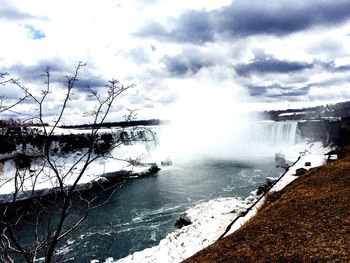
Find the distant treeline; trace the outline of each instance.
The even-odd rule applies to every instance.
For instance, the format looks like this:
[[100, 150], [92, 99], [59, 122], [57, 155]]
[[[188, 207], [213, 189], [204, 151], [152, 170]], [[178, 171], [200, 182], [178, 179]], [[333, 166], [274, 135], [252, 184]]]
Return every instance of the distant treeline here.
[[73, 125], [69, 125], [59, 126], [62, 128], [104, 128], [119, 127], [123, 128], [125, 127], [144, 126], [154, 126], [166, 124], [168, 123], [168, 121], [164, 121], [157, 119], [152, 119], [148, 120], [135, 120], [131, 121], [113, 122], [107, 122], [100, 124], [91, 124]]
[[25, 122], [24, 123], [19, 120], [15, 120], [12, 118], [8, 119], [0, 119], [0, 127], [36, 127], [49, 126], [49, 125], [50, 124], [46, 123], [41, 124], [43, 123], [29, 121]]

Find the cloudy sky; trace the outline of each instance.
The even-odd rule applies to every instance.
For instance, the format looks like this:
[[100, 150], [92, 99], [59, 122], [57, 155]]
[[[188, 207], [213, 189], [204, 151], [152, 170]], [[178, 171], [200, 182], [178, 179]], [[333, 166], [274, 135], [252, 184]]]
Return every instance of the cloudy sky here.
[[[350, 76], [350, 0], [281, 0], [277, 1], [227, 0], [203, 1], [195, 0], [28, 0], [1, 0], [0, 13], [0, 72], [8, 72], [21, 78], [22, 83], [34, 90], [39, 88], [45, 81], [39, 76], [48, 65], [53, 73], [54, 96], [50, 98], [46, 115], [51, 116], [61, 101], [58, 96], [62, 91], [65, 76], [73, 71], [78, 61], [84, 61], [88, 65], [81, 71], [80, 81], [69, 109], [74, 121], [91, 107], [87, 86], [98, 90], [105, 85], [108, 79], [117, 79], [126, 85], [134, 83], [136, 88], [122, 96], [113, 109], [112, 117], [115, 121], [125, 114], [125, 108], [140, 109], [138, 118], [165, 118], [180, 105], [185, 112], [199, 104], [207, 109], [232, 110], [219, 102], [225, 97], [225, 103], [258, 110], [308, 106], [350, 100], [350, 91], [348, 84]], [[21, 96], [14, 88], [2, 87], [1, 94], [11, 100]], [[28, 107], [35, 107], [28, 102], [16, 110], [24, 115]], [[188, 101], [188, 108], [178, 101]]]

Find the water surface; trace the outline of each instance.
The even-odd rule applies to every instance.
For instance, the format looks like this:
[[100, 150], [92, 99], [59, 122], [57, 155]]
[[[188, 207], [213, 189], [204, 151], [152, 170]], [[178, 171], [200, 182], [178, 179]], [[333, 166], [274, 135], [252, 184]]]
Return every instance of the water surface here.
[[74, 263], [78, 258], [80, 262], [89, 262], [93, 259], [98, 259], [102, 261], [109, 257], [116, 259], [124, 257], [134, 252], [156, 245], [169, 233], [175, 230], [174, 223], [178, 216], [189, 208], [201, 202], [221, 197], [247, 196], [260, 185], [264, 183], [267, 177], [276, 177], [281, 173], [280, 169], [274, 168], [273, 160], [263, 160], [253, 163], [246, 163], [223, 160], [204, 160], [187, 163], [179, 163], [164, 168], [156, 174], [144, 178], [131, 181], [118, 190], [110, 202], [102, 208], [94, 211], [81, 229], [75, 232], [75, 238], [71, 238], [64, 247], [75, 260], [66, 260]]

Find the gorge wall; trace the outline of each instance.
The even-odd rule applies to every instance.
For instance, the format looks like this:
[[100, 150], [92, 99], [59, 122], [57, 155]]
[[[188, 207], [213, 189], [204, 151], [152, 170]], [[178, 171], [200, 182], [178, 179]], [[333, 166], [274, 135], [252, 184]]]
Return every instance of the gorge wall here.
[[325, 119], [317, 120], [307, 120], [298, 122], [298, 129], [302, 138], [309, 139], [313, 141], [322, 141], [325, 145], [332, 144], [338, 146], [344, 146], [350, 144], [350, 117], [343, 117], [336, 120], [323, 120]]

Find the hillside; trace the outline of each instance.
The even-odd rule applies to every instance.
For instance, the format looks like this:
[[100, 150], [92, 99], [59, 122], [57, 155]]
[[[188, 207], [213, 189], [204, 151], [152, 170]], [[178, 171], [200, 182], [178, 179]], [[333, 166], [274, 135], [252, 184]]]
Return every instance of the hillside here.
[[341, 159], [310, 170], [280, 192], [270, 195], [268, 201], [261, 209], [258, 214], [240, 229], [231, 235], [217, 242], [183, 262], [189, 263], [200, 262], [242, 262], [350, 262], [350, 148], [343, 148], [340, 153]]

